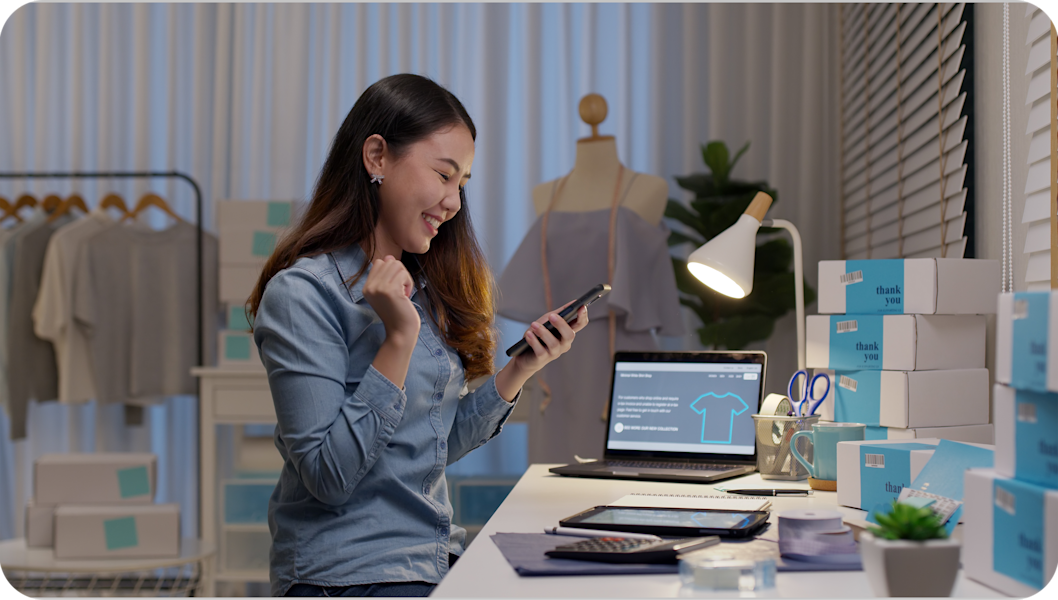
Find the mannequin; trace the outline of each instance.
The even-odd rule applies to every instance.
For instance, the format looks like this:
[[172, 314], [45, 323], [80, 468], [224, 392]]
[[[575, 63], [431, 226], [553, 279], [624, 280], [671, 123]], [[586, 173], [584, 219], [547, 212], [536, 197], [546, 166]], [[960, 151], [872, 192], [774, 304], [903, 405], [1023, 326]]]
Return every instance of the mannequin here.
[[[552, 210], [560, 212], [585, 212], [610, 208], [612, 190], [620, 165], [614, 136], [598, 136], [598, 125], [607, 117], [608, 109], [605, 99], [597, 94], [588, 94], [580, 101], [579, 110], [582, 120], [592, 126], [592, 135], [578, 140], [575, 163], [555, 201]], [[621, 205], [635, 212], [647, 222], [656, 226], [660, 223], [667, 203], [668, 185], [663, 178], [641, 173], [637, 175], [625, 168], [620, 185], [623, 191], [629, 180], [635, 178]], [[537, 216], [546, 211], [557, 182], [553, 180], [535, 186], [531, 194]]]
[[604, 442], [614, 351], [658, 351], [657, 335], [683, 335], [683, 323], [667, 241], [667, 230], [659, 225], [667, 202], [667, 183], [661, 178], [629, 171], [620, 164], [613, 136], [599, 136], [597, 126], [606, 117], [606, 104], [602, 97], [591, 93], [580, 102], [580, 115], [592, 128], [592, 136], [578, 140], [575, 164], [570, 174], [534, 187], [532, 195], [538, 217], [500, 277], [499, 315], [524, 323], [535, 318], [531, 314], [556, 309], [599, 283], [609, 283], [614, 291], [589, 307], [589, 324], [577, 334], [577, 342], [559, 365], [545, 367], [526, 388], [521, 402], [529, 403], [529, 462], [572, 462], [576, 456], [599, 457]]

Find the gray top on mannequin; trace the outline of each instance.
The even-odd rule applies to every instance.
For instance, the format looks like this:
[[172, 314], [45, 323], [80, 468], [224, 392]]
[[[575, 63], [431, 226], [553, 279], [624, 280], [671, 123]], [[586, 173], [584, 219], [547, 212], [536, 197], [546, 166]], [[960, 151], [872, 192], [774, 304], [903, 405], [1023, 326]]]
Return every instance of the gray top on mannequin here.
[[[635, 212], [647, 222], [653, 225], [660, 224], [667, 202], [668, 184], [663, 178], [641, 173], [637, 174], [626, 168], [621, 170], [614, 136], [598, 136], [598, 125], [606, 118], [608, 110], [605, 99], [597, 94], [588, 94], [580, 101], [579, 110], [581, 118], [592, 127], [592, 135], [578, 140], [575, 163], [570, 173], [565, 176], [551, 210], [558, 212], [583, 212], [610, 209], [615, 181], [620, 169], [622, 176], [620, 189], [624, 190], [629, 181], [633, 181], [621, 205]], [[536, 215], [542, 214], [548, 207], [555, 189], [555, 181], [548, 181], [535, 186], [531, 192]]]

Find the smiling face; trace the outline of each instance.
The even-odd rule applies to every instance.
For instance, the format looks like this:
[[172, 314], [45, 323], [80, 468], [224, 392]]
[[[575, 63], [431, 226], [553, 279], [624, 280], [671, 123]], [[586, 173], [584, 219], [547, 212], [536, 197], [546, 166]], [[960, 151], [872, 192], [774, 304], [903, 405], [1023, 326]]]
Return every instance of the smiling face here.
[[379, 218], [374, 232], [375, 252], [373, 259], [391, 255], [399, 259], [403, 252], [421, 254], [429, 250], [431, 242], [445, 222], [453, 218], [461, 208], [460, 189], [469, 179], [474, 153], [474, 141], [467, 127], [460, 124], [439, 131], [411, 145], [399, 156], [395, 155], [380, 136], [372, 135], [364, 144], [364, 160], [368, 173], [384, 175], [384, 180], [378, 189], [380, 199]]

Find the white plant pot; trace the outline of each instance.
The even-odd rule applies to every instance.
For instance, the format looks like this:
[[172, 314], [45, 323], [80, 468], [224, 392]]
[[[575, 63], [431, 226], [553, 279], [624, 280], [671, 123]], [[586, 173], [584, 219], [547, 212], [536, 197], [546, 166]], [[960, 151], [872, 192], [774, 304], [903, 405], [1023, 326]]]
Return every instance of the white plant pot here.
[[945, 597], [950, 595], [960, 566], [960, 542], [950, 539], [930, 540], [926, 541], [890, 540], [878, 538], [866, 531], [860, 535], [860, 549], [863, 566], [875, 595], [882, 597]]

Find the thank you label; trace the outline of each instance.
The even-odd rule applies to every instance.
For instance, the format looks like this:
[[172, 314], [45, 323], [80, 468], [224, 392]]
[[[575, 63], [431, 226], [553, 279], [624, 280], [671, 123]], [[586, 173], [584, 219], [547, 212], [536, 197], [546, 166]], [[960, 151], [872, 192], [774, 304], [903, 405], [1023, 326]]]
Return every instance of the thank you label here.
[[1015, 419], [1015, 474], [1017, 478], [1053, 489], [1058, 489], [1058, 437], [1055, 433], [1058, 422], [1058, 395], [1018, 390], [1015, 397], [1016, 410]]
[[1045, 391], [1047, 382], [1047, 346], [1049, 315], [1049, 292], [1023, 292], [1015, 294], [1014, 301], [1016, 308], [1012, 324], [1012, 358], [1011, 385], [1015, 388]]
[[857, 283], [845, 285], [846, 314], [904, 314], [904, 260], [893, 260], [849, 260], [845, 262], [846, 274], [861, 272], [862, 275]]
[[883, 347], [883, 316], [858, 315], [853, 319], [846, 315], [830, 315], [829, 352], [829, 368], [850, 370], [869, 369], [873, 370], [882, 368]]
[[1021, 481], [996, 478], [994, 482], [993, 499], [993, 570], [1040, 590], [1045, 583], [1044, 570], [1044, 535], [1048, 528], [1044, 520], [1044, 508], [1045, 496], [1043, 488]]
[[834, 393], [834, 400], [835, 420], [839, 422], [850, 422], [863, 423], [867, 425], [880, 425], [880, 389], [881, 371], [855, 371], [844, 373], [836, 373], [839, 384], [833, 387]]
[[[860, 445], [860, 464], [861, 508], [872, 514], [876, 512], [887, 512], [888, 503], [896, 499], [904, 488], [912, 483], [910, 460], [910, 452], [916, 450], [931, 450], [937, 448], [933, 445], [918, 443], [898, 443], [873, 445], [865, 444]], [[873, 520], [869, 515], [868, 520]]]

